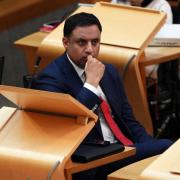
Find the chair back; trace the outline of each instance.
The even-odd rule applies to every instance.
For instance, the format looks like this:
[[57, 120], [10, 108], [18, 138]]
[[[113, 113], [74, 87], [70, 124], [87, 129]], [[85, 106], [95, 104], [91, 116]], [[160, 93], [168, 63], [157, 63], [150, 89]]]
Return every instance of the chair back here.
[[2, 79], [4, 66], [4, 56], [0, 56], [0, 85], [2, 83]]

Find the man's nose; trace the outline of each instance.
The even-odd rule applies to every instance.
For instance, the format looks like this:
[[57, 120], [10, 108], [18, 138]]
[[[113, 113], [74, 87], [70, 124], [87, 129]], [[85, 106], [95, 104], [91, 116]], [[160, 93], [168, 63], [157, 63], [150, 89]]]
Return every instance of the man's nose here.
[[88, 42], [86, 48], [86, 52], [90, 53], [94, 52], [93, 51], [92, 43], [90, 42]]

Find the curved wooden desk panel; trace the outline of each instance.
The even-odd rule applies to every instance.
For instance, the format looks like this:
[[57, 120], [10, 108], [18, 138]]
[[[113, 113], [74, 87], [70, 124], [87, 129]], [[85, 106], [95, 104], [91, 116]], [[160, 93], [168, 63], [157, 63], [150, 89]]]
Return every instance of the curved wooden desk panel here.
[[[122, 152], [118, 153], [86, 163], [81, 164], [71, 163], [70, 159], [72, 154], [94, 126], [96, 121], [97, 117], [93, 112], [89, 110], [72, 97], [66, 94], [43, 91], [0, 85], [0, 93], [17, 105], [18, 109], [14, 108], [0, 108], [0, 118], [2, 125], [0, 131], [0, 164], [1, 178], [4, 179], [48, 179], [58, 180], [59, 179], [64, 180], [65, 176], [65, 168], [67, 177], [71, 178], [72, 173], [95, 167], [121, 159], [135, 154], [135, 148], [128, 147]], [[82, 121], [90, 120], [86, 124], [77, 122], [78, 117]], [[67, 108], [68, 108], [68, 111], [63, 111]], [[39, 105], [37, 101], [41, 101]], [[74, 110], [77, 112], [74, 114]], [[64, 104], [66, 108], [64, 109]]]
[[64, 179], [64, 168], [66, 163], [70, 158], [72, 154], [94, 126], [97, 118], [95, 114], [68, 94], [56, 93], [49, 92], [9, 86], [0, 85], [0, 90], [1, 94], [17, 105], [17, 109], [13, 108], [0, 108], [0, 116], [1, 125], [0, 133], [0, 163], [1, 179], [50, 179], [51, 174], [54, 179]]

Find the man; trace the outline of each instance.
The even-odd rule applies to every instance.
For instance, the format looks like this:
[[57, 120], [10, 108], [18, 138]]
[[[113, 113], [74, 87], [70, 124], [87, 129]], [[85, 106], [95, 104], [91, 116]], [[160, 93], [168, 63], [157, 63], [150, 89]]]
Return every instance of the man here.
[[[137, 151], [135, 156], [126, 159], [122, 161], [118, 161], [99, 168], [76, 174], [73, 179], [86, 179], [101, 180], [106, 179], [107, 175], [123, 166], [141, 159], [161, 153], [169, 147], [173, 143], [168, 140], [156, 140], [146, 133], [145, 129], [135, 120], [130, 106], [128, 103], [119, 74], [116, 68], [109, 64], [104, 64], [97, 59], [100, 48], [100, 40], [102, 28], [100, 22], [95, 15], [86, 13], [80, 13], [72, 16], [67, 19], [64, 26], [64, 31], [63, 44], [65, 49], [65, 53], [50, 64], [40, 73], [34, 85], [36, 89], [58, 92], [67, 93], [71, 95], [87, 107], [95, 111], [99, 117], [99, 121], [88, 135], [84, 141], [103, 140], [113, 143], [119, 142], [126, 145], [135, 146]], [[116, 128], [121, 131], [121, 135], [126, 139], [121, 141], [106, 120], [106, 116], [103, 112], [102, 104], [110, 106], [110, 117], [113, 117]]]

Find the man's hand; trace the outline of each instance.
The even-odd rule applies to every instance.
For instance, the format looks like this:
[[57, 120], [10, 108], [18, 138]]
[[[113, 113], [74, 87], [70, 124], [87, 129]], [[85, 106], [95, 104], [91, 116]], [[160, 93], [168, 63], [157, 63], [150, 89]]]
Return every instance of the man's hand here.
[[86, 63], [85, 70], [86, 78], [86, 82], [96, 87], [98, 86], [101, 79], [104, 73], [105, 68], [104, 64], [103, 64], [98, 60], [95, 58], [94, 58], [90, 55], [89, 54], [88, 59]]

